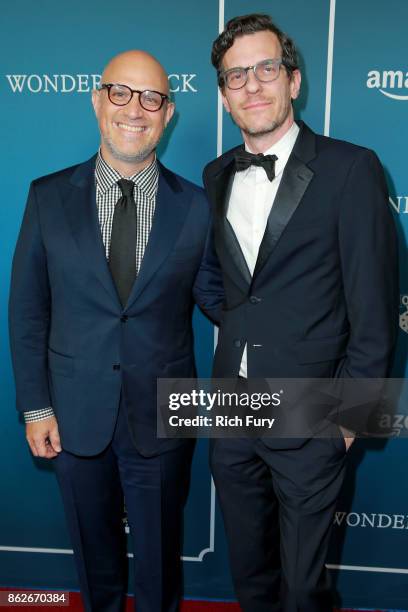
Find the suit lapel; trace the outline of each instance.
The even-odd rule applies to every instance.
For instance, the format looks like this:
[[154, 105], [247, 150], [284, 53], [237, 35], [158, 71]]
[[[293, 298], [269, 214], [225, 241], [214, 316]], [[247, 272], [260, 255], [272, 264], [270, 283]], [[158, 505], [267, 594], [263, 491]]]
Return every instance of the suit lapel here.
[[[72, 232], [84, 262], [98, 278], [115, 303], [120, 305], [116, 289], [108, 265], [100, 229], [96, 203], [95, 176], [95, 164], [96, 156], [87, 162], [81, 165], [74, 171], [66, 192], [63, 196], [63, 206]], [[183, 197], [183, 193], [175, 176], [159, 164], [160, 174], [156, 204], [152, 227], [140, 270], [128, 300], [127, 308], [139, 295], [168, 255], [178, 236], [185, 220], [189, 202]]]
[[96, 155], [88, 161], [78, 166], [71, 177], [67, 190], [63, 196], [63, 205], [67, 219], [81, 255], [84, 267], [88, 267], [92, 273], [96, 276], [114, 301], [119, 304], [117, 293], [108, 266], [97, 213], [95, 179], [95, 167]]
[[126, 308], [130, 306], [139, 296], [168, 256], [176, 241], [185, 222], [190, 202], [184, 195], [176, 176], [159, 163], [159, 179], [155, 210], [152, 226], [139, 273], [131, 291]]
[[215, 203], [215, 243], [221, 260], [225, 260], [225, 255], [233, 261], [236, 274], [233, 273], [237, 284], [247, 290], [251, 282], [251, 275], [246, 261], [234, 231], [227, 218], [228, 204], [230, 198], [235, 172], [235, 166], [233, 158], [215, 177], [211, 184], [214, 191], [212, 195]]
[[315, 135], [300, 121], [300, 131], [294, 147], [284, 170], [280, 185], [276, 195], [275, 200], [268, 218], [267, 224], [259, 251], [254, 273], [254, 279], [262, 269], [269, 258], [272, 254], [286, 227], [302, 199], [308, 186], [314, 175], [313, 171], [305, 164], [315, 157]]

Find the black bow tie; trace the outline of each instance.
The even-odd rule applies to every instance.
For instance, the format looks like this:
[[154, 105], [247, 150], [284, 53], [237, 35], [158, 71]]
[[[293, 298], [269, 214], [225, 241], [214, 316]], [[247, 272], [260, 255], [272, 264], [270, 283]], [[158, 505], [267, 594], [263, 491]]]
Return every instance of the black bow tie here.
[[235, 153], [235, 159], [236, 171], [242, 171], [248, 169], [252, 165], [263, 167], [268, 177], [269, 181], [273, 181], [275, 174], [275, 163], [278, 159], [276, 155], [272, 155], [254, 154], [248, 152], [244, 150], [240, 150]]

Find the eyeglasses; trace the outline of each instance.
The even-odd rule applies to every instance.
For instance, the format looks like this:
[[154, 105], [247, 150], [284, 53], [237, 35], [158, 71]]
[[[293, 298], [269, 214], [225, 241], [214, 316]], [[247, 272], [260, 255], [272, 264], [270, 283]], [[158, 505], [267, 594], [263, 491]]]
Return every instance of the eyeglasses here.
[[281, 65], [286, 66], [286, 65], [282, 58], [276, 59], [267, 59], [259, 62], [254, 65], [245, 67], [238, 67], [232, 68], [226, 71], [221, 71], [220, 76], [228, 88], [232, 90], [236, 90], [242, 88], [247, 83], [248, 77], [248, 71], [252, 69], [255, 77], [260, 82], [271, 82], [277, 79], [279, 75]]
[[131, 100], [134, 93], [138, 94], [139, 102], [142, 108], [148, 111], [154, 112], [161, 109], [165, 101], [169, 99], [168, 96], [157, 91], [151, 90], [134, 90], [125, 85], [108, 83], [106, 84], [101, 84], [100, 90], [106, 89], [108, 93], [108, 97], [111, 103], [118, 106], [126, 106]]

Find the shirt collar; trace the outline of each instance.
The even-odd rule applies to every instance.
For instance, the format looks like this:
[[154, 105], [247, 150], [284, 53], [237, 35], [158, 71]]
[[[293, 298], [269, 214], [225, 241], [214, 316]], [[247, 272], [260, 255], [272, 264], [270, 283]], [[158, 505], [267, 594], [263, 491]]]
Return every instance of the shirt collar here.
[[[138, 188], [150, 199], [154, 199], [157, 193], [159, 174], [157, 159], [155, 158], [150, 165], [139, 172], [131, 176], [126, 178], [133, 181]], [[103, 158], [100, 149], [98, 152], [95, 168], [95, 177], [97, 190], [102, 195], [106, 193], [122, 178], [121, 174], [109, 165]]]
[[[291, 151], [293, 147], [299, 132], [299, 127], [294, 121], [293, 123], [287, 132], [275, 143], [269, 149], [264, 152], [264, 155], [277, 155], [278, 159], [284, 155], [286, 155], [288, 151]], [[246, 146], [246, 150], [250, 151], [249, 150]]]

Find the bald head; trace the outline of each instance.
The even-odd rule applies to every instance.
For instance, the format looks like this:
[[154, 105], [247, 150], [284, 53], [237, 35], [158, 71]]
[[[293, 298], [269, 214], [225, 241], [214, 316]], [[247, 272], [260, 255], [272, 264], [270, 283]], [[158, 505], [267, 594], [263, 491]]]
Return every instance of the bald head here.
[[[130, 50], [115, 56], [108, 64], [102, 74], [101, 88], [92, 92], [92, 100], [101, 135], [101, 152], [105, 161], [124, 176], [129, 176], [141, 170], [154, 160], [156, 148], [164, 131], [174, 112], [174, 105], [167, 97], [169, 93], [168, 77], [162, 65], [150, 54], [139, 50]], [[123, 102], [123, 91], [130, 95], [129, 89], [133, 92], [132, 96]], [[112, 85], [118, 96], [112, 101]], [[148, 108], [150, 101], [153, 101], [152, 108]]]
[[129, 80], [148, 79], [149, 83], [146, 82], [146, 86], [139, 85], [138, 88], [143, 89], [154, 89], [163, 93], [169, 94], [168, 77], [163, 67], [158, 60], [148, 53], [140, 50], [130, 50], [117, 55], [108, 63], [103, 72], [102, 77], [102, 83], [128, 83]]

